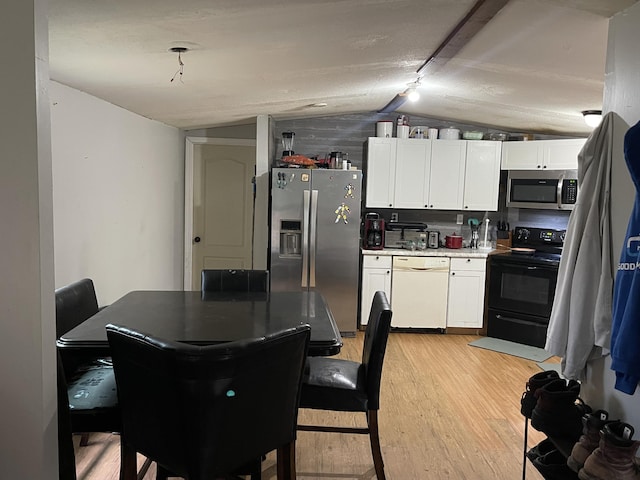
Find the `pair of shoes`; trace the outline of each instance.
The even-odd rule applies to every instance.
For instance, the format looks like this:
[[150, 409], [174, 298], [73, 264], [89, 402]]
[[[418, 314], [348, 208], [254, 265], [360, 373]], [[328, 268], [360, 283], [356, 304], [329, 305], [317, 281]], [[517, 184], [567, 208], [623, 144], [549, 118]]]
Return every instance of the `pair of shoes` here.
[[583, 467], [586, 460], [599, 445], [601, 429], [608, 423], [614, 422], [609, 419], [609, 415], [607, 411], [603, 410], [598, 410], [594, 412], [585, 414], [582, 418], [583, 432], [578, 441], [573, 447], [570, 455], [567, 459], [567, 465], [576, 473]]
[[537, 390], [552, 381], [560, 378], [558, 372], [554, 370], [550, 370], [541, 372], [531, 376], [526, 384], [526, 389], [521, 398], [521, 413], [527, 418], [531, 418], [532, 412], [536, 404], [537, 400], [535, 395]]
[[579, 440], [583, 428], [582, 423], [582, 416], [591, 412], [591, 408], [579, 398], [580, 384], [574, 380], [556, 379], [546, 384], [535, 392], [537, 400], [531, 416], [531, 423], [534, 428], [552, 437], [566, 438], [575, 442]]
[[614, 421], [604, 425], [600, 432], [599, 446], [585, 459], [583, 468], [578, 471], [579, 480], [640, 480], [640, 467], [636, 460], [636, 452], [640, 446], [640, 442], [633, 440], [634, 428], [629, 424], [619, 421]]
[[532, 463], [536, 458], [541, 457], [556, 449], [555, 445], [547, 438], [542, 441], [538, 444], [533, 447], [526, 452], [526, 455]]
[[577, 480], [578, 476], [567, 466], [565, 457], [556, 449], [554, 449], [549, 452], [532, 460], [532, 462], [535, 467], [546, 480]]

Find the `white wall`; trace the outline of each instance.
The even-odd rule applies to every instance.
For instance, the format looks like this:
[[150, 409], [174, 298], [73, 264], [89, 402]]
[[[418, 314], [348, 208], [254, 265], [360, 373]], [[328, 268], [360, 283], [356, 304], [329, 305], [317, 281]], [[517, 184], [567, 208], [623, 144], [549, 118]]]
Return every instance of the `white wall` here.
[[85, 277], [91, 277], [95, 283], [99, 303], [103, 305], [111, 303], [129, 291], [139, 289], [182, 290], [183, 268], [184, 187], [184, 142], [180, 130], [140, 116], [64, 85], [52, 82], [50, 95], [51, 99], [54, 227], [55, 275], [56, 288]]
[[[618, 140], [618, 148], [613, 157], [611, 198], [613, 259], [617, 263], [624, 238], [635, 195], [635, 191], [625, 164], [622, 148], [623, 135], [628, 127], [640, 121], [640, 63], [638, 59], [637, 47], [640, 42], [640, 2], [612, 18], [610, 22], [608, 43], [603, 112], [615, 112], [620, 118], [620, 127], [616, 133]], [[608, 411], [613, 418], [619, 418], [635, 427], [636, 431], [640, 432], [640, 387], [633, 396], [624, 394], [614, 389], [615, 375], [610, 368], [612, 359], [608, 356], [590, 364], [587, 373], [587, 379], [582, 388], [582, 397], [593, 409], [602, 408]], [[634, 438], [638, 438], [637, 432]]]
[[2, 341], [0, 352], [0, 410], [0, 479], [57, 479], [57, 419], [55, 341], [53, 287], [53, 246], [50, 128], [48, 89], [49, 80], [47, 10], [45, 1], [10, 0], [3, 3], [3, 13], [0, 17], [0, 41], [5, 45], [11, 45], [11, 60], [3, 68], [4, 75], [0, 76], [0, 243], [0, 337]]

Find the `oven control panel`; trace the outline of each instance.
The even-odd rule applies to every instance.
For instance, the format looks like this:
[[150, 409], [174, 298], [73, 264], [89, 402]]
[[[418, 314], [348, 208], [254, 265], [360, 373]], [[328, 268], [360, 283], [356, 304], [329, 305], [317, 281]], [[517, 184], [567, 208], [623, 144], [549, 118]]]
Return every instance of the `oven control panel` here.
[[547, 245], [547, 246], [562, 247], [566, 234], [566, 230], [545, 229], [532, 227], [515, 227], [514, 231], [513, 240], [514, 245], [521, 246], [537, 247]]

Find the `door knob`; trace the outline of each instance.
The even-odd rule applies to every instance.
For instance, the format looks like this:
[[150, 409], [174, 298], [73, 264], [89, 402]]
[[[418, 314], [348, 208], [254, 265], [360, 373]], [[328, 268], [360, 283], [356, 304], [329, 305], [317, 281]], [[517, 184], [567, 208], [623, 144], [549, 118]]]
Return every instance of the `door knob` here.
[[194, 239], [195, 244], [196, 243], [199, 243], [201, 240], [202, 239], [198, 236], [197, 235]]

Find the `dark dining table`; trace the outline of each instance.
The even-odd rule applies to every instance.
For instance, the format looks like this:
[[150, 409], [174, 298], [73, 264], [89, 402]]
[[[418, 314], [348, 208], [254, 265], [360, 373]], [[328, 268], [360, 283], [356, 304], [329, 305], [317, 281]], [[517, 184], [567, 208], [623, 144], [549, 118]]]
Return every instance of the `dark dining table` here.
[[110, 323], [125, 326], [161, 338], [198, 345], [209, 345], [247, 338], [259, 337], [305, 323], [311, 325], [311, 335], [308, 355], [313, 356], [328, 356], [338, 354], [342, 346], [342, 339], [328, 304], [319, 292], [224, 292], [204, 293], [197, 291], [132, 291], [59, 338], [57, 344], [63, 354], [74, 354], [109, 355], [109, 348], [105, 326]]

